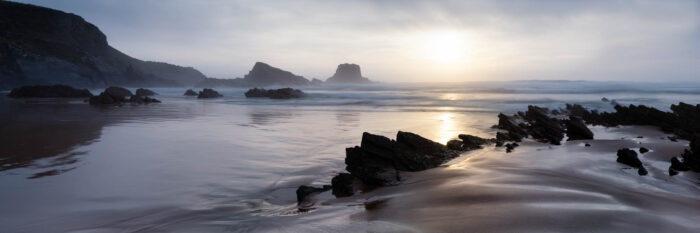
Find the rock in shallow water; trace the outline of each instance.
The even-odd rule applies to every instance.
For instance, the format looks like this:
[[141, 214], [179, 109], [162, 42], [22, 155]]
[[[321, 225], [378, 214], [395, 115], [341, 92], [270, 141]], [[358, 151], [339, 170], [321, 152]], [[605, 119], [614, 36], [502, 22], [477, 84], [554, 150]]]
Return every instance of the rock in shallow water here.
[[268, 90], [260, 88], [254, 88], [249, 90], [244, 94], [248, 98], [259, 98], [284, 99], [301, 98], [307, 95], [303, 91], [296, 89], [289, 88], [273, 89]]
[[319, 193], [327, 191], [331, 189], [331, 186], [327, 185], [322, 186], [324, 187], [318, 188], [309, 186], [301, 185], [296, 191], [298, 205], [299, 205], [305, 201], [308, 196], [317, 193]]
[[136, 95], [141, 96], [149, 96], [156, 95], [157, 93], [151, 90], [142, 88], [138, 88], [135, 92]]
[[191, 89], [189, 89], [182, 95], [189, 96], [198, 96], [198, 93]]
[[565, 122], [567, 130], [566, 131], [567, 136], [569, 137], [568, 140], [580, 140], [593, 139], [594, 134], [588, 129], [583, 120], [579, 117], [571, 115]]
[[340, 173], [332, 178], [331, 184], [332, 188], [333, 195], [337, 197], [344, 197], [351, 196], [355, 193], [354, 189], [355, 177], [348, 173]]
[[206, 88], [203, 89], [203, 90], [199, 92], [198, 97], [199, 98], [216, 98], [224, 96], [212, 89]]
[[79, 98], [92, 97], [93, 95], [86, 89], [77, 89], [70, 86], [64, 85], [36, 85], [32, 86], [23, 86], [18, 88], [14, 88], [8, 95], [8, 97], [15, 98]]
[[620, 163], [625, 164], [638, 169], [638, 174], [640, 175], [644, 175], [648, 174], [642, 163], [639, 159], [636, 152], [627, 148], [624, 148], [617, 151], [617, 157], [618, 155], [617, 162]]
[[128, 102], [137, 104], [146, 103], [161, 103], [157, 99], [139, 95], [134, 95], [127, 89], [120, 87], [109, 87], [104, 90], [100, 95], [92, 97], [88, 100], [91, 105], [111, 105], [127, 103]]

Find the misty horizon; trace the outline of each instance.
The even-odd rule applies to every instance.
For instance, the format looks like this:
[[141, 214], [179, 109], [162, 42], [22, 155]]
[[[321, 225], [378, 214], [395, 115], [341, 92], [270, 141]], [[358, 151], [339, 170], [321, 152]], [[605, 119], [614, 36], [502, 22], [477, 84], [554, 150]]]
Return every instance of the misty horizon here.
[[196, 68], [209, 77], [232, 79], [247, 73], [257, 60], [308, 78], [325, 79], [333, 75], [337, 64], [354, 63], [362, 66], [363, 75], [379, 82], [454, 82], [532, 80], [644, 81], [649, 82], [672, 81], [676, 82], [695, 81], [700, 73], [700, 19], [700, 3], [693, 1], [660, 2], [656, 1], [635, 1], [611, 3], [606, 1], [567, 3], [552, 1], [528, 2], [429, 2], [412, 1], [405, 3], [363, 1], [351, 2], [216, 1], [212, 2], [172, 1], [63, 1], [25, 0], [19, 1], [73, 13], [81, 16], [101, 29], [112, 46], [139, 59], [165, 62]]

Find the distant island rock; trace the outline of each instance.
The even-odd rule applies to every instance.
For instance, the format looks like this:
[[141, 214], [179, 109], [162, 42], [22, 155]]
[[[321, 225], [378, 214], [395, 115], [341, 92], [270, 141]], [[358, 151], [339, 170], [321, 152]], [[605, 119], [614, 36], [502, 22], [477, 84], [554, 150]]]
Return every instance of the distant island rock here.
[[301, 98], [307, 95], [303, 91], [296, 89], [289, 88], [273, 89], [269, 90], [256, 88], [248, 90], [244, 95], [248, 98], [263, 98], [280, 99], [284, 99]]
[[24, 86], [17, 88], [12, 89], [12, 91], [7, 95], [12, 98], [81, 98], [92, 97], [93, 95], [89, 90], [85, 89], [77, 89], [70, 86], [64, 85], [35, 85], [33, 86]]
[[157, 93], [151, 90], [142, 88], [139, 88], [135, 91], [136, 95], [143, 96], [148, 96], [157, 95]]
[[199, 92], [198, 97], [199, 98], [214, 98], [223, 97], [223, 95], [212, 89], [206, 88], [203, 89], [203, 90]]
[[128, 86], [177, 86], [194, 85], [205, 79], [204, 75], [193, 68], [178, 66], [160, 62], [143, 61], [131, 57], [115, 49], [108, 44], [106, 36], [95, 26], [77, 15], [42, 7], [26, 4], [4, 1], [0, 1], [0, 89], [7, 89], [23, 85], [62, 84], [77, 87], [86, 87], [91, 88], [115, 85]]
[[373, 83], [368, 78], [362, 77], [361, 72], [360, 65], [346, 63], [338, 65], [338, 66], [334, 75], [326, 80], [327, 83]]
[[290, 72], [274, 67], [262, 62], [256, 62], [251, 70], [243, 78], [227, 79], [207, 78], [198, 83], [196, 86], [201, 87], [229, 86], [240, 87], [271, 86], [275, 85], [284, 86], [305, 86], [311, 84], [309, 80], [301, 76], [296, 75]]

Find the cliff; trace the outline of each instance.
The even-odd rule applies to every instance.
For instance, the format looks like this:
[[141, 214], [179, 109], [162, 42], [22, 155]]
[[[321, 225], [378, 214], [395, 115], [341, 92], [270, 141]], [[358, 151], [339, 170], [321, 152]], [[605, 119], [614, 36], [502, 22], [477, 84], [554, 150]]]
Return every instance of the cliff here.
[[203, 74], [192, 68], [173, 65], [165, 63], [144, 61], [133, 58], [113, 48], [108, 44], [106, 36], [94, 25], [87, 22], [79, 16], [47, 8], [12, 2], [0, 1], [0, 88], [5, 89], [21, 85], [38, 84], [64, 84], [79, 87], [103, 87], [112, 85], [133, 86], [172, 86], [191, 85], [199, 82], [205, 78]]

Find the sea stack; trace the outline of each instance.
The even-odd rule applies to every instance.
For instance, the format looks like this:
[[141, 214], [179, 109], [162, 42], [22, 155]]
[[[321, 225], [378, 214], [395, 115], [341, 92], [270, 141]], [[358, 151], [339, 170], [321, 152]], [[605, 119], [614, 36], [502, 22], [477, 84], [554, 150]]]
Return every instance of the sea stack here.
[[291, 72], [280, 69], [261, 62], [256, 62], [254, 66], [250, 72], [246, 75], [245, 75], [243, 80], [249, 84], [261, 86], [279, 85], [283, 85], [300, 86], [309, 85], [310, 81], [305, 78], [301, 76], [295, 75]]
[[361, 72], [360, 66], [356, 64], [344, 63], [346, 64], [341, 64], [337, 67], [336, 72], [332, 77], [328, 78], [326, 82], [331, 83], [369, 83], [373, 82], [368, 79], [369, 78], [362, 77]]

